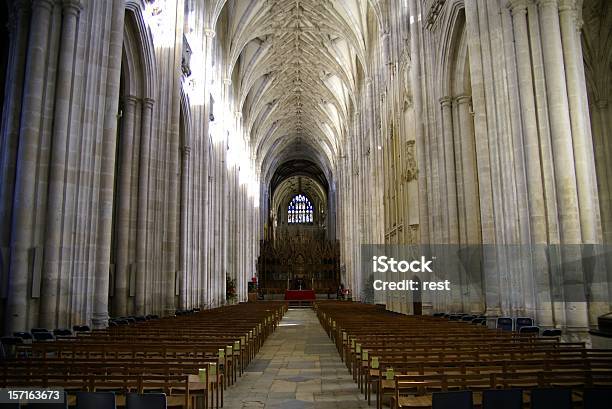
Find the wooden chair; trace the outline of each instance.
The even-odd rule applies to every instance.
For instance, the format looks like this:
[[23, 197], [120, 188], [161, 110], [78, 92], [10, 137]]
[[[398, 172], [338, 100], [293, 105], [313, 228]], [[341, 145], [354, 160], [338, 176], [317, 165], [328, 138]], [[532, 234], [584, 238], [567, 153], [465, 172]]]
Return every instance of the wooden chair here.
[[76, 409], [116, 409], [115, 393], [107, 392], [78, 392], [76, 395]]

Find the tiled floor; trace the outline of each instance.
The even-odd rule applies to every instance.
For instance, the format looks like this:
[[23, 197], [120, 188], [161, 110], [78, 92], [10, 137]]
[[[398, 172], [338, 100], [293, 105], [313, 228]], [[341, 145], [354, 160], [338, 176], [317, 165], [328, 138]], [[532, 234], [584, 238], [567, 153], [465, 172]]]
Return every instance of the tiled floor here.
[[349, 409], [368, 408], [368, 406], [330, 340], [311, 309], [290, 309], [273, 335], [267, 339], [264, 345], [238, 382], [227, 391], [224, 407], [228, 409], [256, 408], [275, 409], [291, 409], [312, 408], [321, 409], [342, 408]]

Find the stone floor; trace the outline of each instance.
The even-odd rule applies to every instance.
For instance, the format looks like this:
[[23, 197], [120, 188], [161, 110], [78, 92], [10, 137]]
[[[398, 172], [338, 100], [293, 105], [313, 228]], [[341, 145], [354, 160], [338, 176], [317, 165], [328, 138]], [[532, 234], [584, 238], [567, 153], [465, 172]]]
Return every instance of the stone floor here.
[[277, 409], [289, 409], [312, 408], [320, 409], [343, 408], [350, 409], [369, 408], [354, 382], [346, 367], [341, 361], [336, 349], [319, 323], [312, 309], [290, 309], [273, 335], [267, 339], [264, 345], [238, 382], [227, 391], [224, 407], [228, 409], [254, 408]]

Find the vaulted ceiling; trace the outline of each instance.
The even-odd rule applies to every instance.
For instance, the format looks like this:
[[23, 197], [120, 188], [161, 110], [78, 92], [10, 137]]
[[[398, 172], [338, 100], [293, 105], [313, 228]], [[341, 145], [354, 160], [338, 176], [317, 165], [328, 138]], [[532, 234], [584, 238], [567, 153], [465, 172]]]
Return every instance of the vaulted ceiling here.
[[585, 74], [589, 91], [593, 103], [602, 100], [607, 100], [612, 91], [612, 3], [608, 0], [585, 0], [582, 11], [583, 27], [582, 37], [585, 68]]
[[291, 157], [312, 160], [322, 167], [333, 167], [348, 129], [349, 119], [354, 110], [360, 85], [368, 75], [367, 65], [370, 39], [376, 35], [380, 22], [377, 16], [381, 15], [377, 1], [355, 0], [231, 0], [212, 2], [217, 34], [224, 45], [226, 77], [232, 79], [238, 111], [242, 113], [245, 129], [249, 132], [251, 149], [262, 172], [271, 175], [274, 167]]

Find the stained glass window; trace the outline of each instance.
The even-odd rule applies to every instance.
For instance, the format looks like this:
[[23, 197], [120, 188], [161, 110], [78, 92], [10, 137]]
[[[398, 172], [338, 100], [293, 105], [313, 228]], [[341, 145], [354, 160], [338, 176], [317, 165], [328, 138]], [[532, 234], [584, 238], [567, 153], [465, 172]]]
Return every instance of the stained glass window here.
[[288, 207], [288, 224], [306, 224], [313, 223], [313, 207], [309, 199], [305, 195], [299, 194], [294, 196], [290, 203]]

